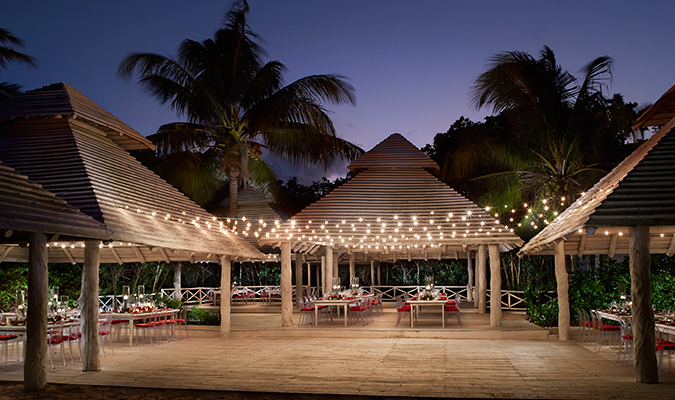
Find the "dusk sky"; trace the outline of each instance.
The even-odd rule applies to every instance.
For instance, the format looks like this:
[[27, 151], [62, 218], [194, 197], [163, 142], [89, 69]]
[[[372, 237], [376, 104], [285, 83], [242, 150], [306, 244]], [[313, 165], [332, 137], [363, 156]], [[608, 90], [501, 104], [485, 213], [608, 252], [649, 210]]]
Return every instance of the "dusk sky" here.
[[[475, 78], [485, 69], [488, 59], [497, 52], [520, 50], [537, 56], [544, 45], [553, 49], [561, 66], [574, 74], [597, 56], [613, 56], [615, 67], [608, 94], [621, 93], [628, 100], [642, 105], [656, 101], [675, 81], [675, 44], [671, 28], [675, 15], [674, 1], [511, 1], [293, 0], [250, 0], [249, 25], [264, 38], [269, 58], [281, 61], [288, 67], [287, 82], [310, 74], [333, 73], [344, 75], [355, 88], [358, 106], [329, 106], [338, 135], [368, 150], [392, 133], [399, 132], [418, 147], [432, 142], [434, 134], [445, 131], [460, 115], [479, 121], [492, 111], [474, 109], [467, 94]], [[24, 0], [3, 3], [0, 25], [27, 42], [22, 51], [38, 59], [36, 70], [16, 63], [1, 73], [0, 79], [20, 83], [26, 91], [60, 81], [68, 83], [145, 136], [153, 133], [164, 123], [182, 120], [141, 89], [136, 81], [124, 82], [114, 75], [121, 60], [131, 52], [150, 52], [174, 56], [182, 39], [205, 40], [222, 25], [224, 13], [230, 9], [231, 1], [118, 0], [114, 1], [82, 1]], [[335, 178], [348, 172], [341, 164], [331, 171], [316, 170], [312, 172], [277, 167], [279, 177], [299, 176], [306, 184], [325, 175]]]

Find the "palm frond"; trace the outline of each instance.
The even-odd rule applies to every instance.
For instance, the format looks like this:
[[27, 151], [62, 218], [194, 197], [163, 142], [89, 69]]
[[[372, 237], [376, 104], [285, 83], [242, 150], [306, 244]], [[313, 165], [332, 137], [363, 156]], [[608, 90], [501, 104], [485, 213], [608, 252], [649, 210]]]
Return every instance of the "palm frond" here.
[[203, 125], [197, 124], [176, 122], [163, 125], [159, 128], [157, 133], [148, 136], [148, 139], [152, 141], [157, 147], [157, 154], [162, 157], [176, 153], [180, 153], [188, 151], [193, 152], [198, 151], [212, 144], [212, 131]]
[[153, 171], [198, 204], [204, 206], [210, 203], [220, 187], [222, 186], [223, 178], [219, 168], [220, 162], [219, 156], [216, 152], [210, 151], [206, 151], [198, 155], [192, 152], [187, 151], [173, 154], [155, 167]]
[[5, 45], [11, 45], [19, 47], [24, 47], [24, 41], [16, 36], [6, 29], [0, 28], [0, 43], [4, 45], [0, 47], [0, 69], [6, 69], [8, 64], [14, 62], [26, 64], [32, 67], [37, 67], [37, 60], [33, 57], [25, 54]]

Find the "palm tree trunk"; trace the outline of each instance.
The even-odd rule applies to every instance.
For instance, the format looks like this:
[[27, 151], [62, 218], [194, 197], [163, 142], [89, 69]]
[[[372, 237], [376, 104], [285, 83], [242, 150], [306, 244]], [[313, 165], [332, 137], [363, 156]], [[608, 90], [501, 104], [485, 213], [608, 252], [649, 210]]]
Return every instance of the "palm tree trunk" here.
[[229, 182], [229, 195], [230, 199], [229, 216], [231, 218], [237, 218], [238, 214], [238, 187], [239, 173], [236, 169], [232, 168], [228, 174]]

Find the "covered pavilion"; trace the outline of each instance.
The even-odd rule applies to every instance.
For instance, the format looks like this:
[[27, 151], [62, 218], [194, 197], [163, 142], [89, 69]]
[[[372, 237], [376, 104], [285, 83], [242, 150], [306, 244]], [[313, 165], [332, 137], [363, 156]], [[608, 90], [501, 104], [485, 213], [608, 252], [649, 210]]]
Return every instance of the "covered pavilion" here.
[[393, 134], [348, 166], [355, 176], [287, 221], [276, 221], [268, 227], [263, 220], [253, 221], [243, 229], [260, 237], [259, 243], [281, 248], [281, 269], [282, 326], [292, 325], [291, 252], [295, 252], [297, 283], [302, 281], [301, 263], [297, 261], [304, 255], [321, 256], [323, 292], [330, 292], [332, 278], [337, 276], [337, 258], [340, 252], [349, 258], [350, 277], [355, 277], [355, 262], [370, 262], [372, 275], [374, 262], [419, 259], [448, 259], [469, 258], [472, 251], [476, 251], [477, 267], [477, 296], [479, 313], [486, 313], [487, 290], [486, 253], [489, 248], [491, 273], [490, 325], [496, 327], [501, 325], [501, 279], [500, 252], [512, 250], [523, 243], [521, 239], [475, 204], [438, 179], [439, 166], [400, 134]]
[[631, 289], [636, 381], [648, 383], [658, 382], [658, 375], [655, 348], [654, 318], [652, 307], [651, 261], [650, 253], [673, 255], [675, 250], [675, 155], [675, 85], [638, 119], [633, 129], [651, 126], [662, 126], [655, 134], [527, 243], [518, 254], [554, 254], [558, 290], [560, 340], [569, 339], [570, 314], [568, 292], [568, 277], [565, 267], [565, 255], [606, 254], [613, 258], [616, 254], [628, 254], [630, 258]]
[[[82, 308], [83, 328], [83, 371], [100, 370], [98, 335], [99, 309], [99, 292], [98, 271], [100, 262], [195, 261], [220, 262], [223, 269], [221, 285], [230, 290], [230, 261], [236, 259], [259, 259], [265, 257], [246, 241], [229, 231], [211, 215], [138, 162], [127, 150], [155, 148], [149, 141], [69, 85], [59, 83], [31, 91], [0, 102], [0, 223], [0, 261], [29, 262], [27, 344], [24, 387], [28, 391], [42, 389], [46, 383], [47, 262], [83, 263], [82, 295], [78, 301]], [[223, 302], [221, 334], [229, 333], [229, 302]]]

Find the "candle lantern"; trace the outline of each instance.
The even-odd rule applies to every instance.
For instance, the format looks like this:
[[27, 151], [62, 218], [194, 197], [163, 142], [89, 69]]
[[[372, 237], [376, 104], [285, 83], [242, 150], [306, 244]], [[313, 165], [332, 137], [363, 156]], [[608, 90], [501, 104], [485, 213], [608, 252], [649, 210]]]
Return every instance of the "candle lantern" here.
[[128, 285], [124, 285], [122, 288], [122, 298], [123, 302], [122, 307], [124, 309], [128, 308], [129, 299], [130, 297], [130, 288]]
[[138, 301], [140, 303], [139, 305], [143, 306], [146, 300], [145, 297], [145, 289], [144, 285], [138, 285], [137, 289]]

